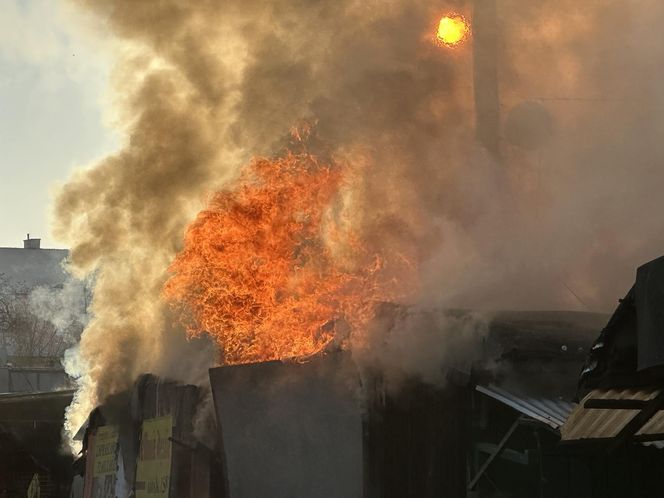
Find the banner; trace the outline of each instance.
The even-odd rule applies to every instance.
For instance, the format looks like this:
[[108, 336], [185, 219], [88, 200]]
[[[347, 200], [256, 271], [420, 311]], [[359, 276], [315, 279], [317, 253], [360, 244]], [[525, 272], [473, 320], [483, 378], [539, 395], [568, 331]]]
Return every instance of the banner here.
[[170, 415], [165, 417], [143, 420], [141, 441], [136, 473], [136, 498], [168, 498], [169, 492], [171, 465], [171, 454], [172, 418]]

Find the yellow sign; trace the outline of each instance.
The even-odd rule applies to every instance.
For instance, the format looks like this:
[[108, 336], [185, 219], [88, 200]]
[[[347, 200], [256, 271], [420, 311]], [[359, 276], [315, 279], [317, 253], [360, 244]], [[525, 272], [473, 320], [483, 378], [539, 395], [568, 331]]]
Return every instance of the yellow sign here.
[[115, 474], [117, 469], [118, 433], [118, 426], [102, 426], [97, 430], [96, 435], [94, 449], [94, 462], [93, 477], [100, 477]]
[[167, 416], [143, 421], [142, 433], [136, 475], [136, 498], [168, 498], [169, 492], [171, 464], [171, 443], [170, 439], [172, 435], [172, 416]]

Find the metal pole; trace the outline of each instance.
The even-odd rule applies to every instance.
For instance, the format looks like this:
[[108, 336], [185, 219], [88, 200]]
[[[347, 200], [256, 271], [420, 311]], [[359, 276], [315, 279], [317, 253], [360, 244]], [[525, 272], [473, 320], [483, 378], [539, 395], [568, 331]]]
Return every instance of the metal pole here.
[[473, 18], [472, 22], [473, 36], [473, 69], [476, 136], [481, 145], [487, 150], [496, 161], [500, 162], [500, 109], [498, 79], [498, 50], [500, 39], [497, 18], [497, 0], [473, 0]]
[[505, 434], [493, 453], [489, 456], [468, 486], [468, 490], [472, 492], [480, 479], [493, 462], [502, 452], [505, 448], [507, 443], [514, 432], [521, 423], [522, 419], [520, 415]]

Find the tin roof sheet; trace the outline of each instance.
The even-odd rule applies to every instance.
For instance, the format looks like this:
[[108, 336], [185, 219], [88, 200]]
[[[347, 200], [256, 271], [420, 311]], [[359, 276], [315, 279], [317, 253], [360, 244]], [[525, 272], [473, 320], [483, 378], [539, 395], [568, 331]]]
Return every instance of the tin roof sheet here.
[[476, 390], [498, 401], [531, 418], [550, 426], [554, 429], [558, 429], [562, 426], [569, 415], [575, 409], [575, 404], [566, 400], [541, 397], [535, 397], [506, 390], [500, 387], [492, 385], [485, 386], [477, 385]]

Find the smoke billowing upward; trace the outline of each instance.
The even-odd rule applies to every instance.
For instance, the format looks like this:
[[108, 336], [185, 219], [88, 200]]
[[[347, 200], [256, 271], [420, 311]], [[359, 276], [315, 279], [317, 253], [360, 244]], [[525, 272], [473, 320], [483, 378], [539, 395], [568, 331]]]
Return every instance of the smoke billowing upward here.
[[85, 281], [76, 280], [70, 277], [62, 285], [55, 288], [44, 286], [37, 287], [29, 293], [29, 304], [30, 310], [37, 318], [51, 323], [67, 344], [75, 344], [80, 338], [80, 334], [87, 324], [89, 317], [87, 313], [88, 303], [91, 299], [92, 279]]
[[84, 370], [77, 400], [68, 415], [69, 430], [76, 430], [92, 405], [147, 370], [191, 381], [204, 374], [215, 354], [206, 345], [187, 343], [159, 297], [169, 265], [182, 244], [184, 229], [201, 207], [205, 196], [226, 185], [253, 156], [270, 156], [279, 150], [289, 129], [303, 121], [316, 122], [318, 136], [341, 157], [368, 162], [352, 203], [354, 222], [374, 247], [398, 247], [418, 261], [421, 294], [412, 298], [419, 305], [482, 308], [610, 309], [631, 281], [635, 265], [660, 254], [664, 242], [662, 145], [662, 50], [657, 43], [664, 7], [654, 0], [607, 6], [605, 2], [504, 0], [499, 5], [501, 36], [498, 65], [503, 117], [502, 162], [495, 161], [474, 139], [471, 42], [451, 50], [431, 43], [439, 15], [454, 11], [472, 17], [471, 2], [385, 0], [181, 1], [80, 0], [81, 7], [93, 11], [124, 43], [115, 76], [126, 138], [125, 147], [92, 168], [78, 172], [60, 191], [55, 206], [55, 234], [72, 249], [71, 260], [78, 273], [97, 272], [91, 320], [81, 339], [78, 356]]

